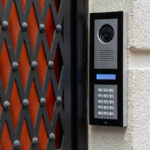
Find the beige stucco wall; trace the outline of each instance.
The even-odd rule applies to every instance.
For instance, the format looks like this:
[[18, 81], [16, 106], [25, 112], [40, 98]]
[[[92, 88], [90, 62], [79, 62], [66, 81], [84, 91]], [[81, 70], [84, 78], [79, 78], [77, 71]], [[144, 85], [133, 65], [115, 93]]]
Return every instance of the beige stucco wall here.
[[148, 0], [89, 0], [89, 12], [93, 12], [118, 11], [123, 10], [128, 12], [128, 128], [109, 127], [89, 126], [89, 150], [150, 150], [150, 1]]

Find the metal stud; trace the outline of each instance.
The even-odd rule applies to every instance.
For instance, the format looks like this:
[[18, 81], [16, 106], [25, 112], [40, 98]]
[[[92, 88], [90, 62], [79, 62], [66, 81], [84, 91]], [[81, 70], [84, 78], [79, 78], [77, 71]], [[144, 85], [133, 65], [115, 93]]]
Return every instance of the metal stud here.
[[48, 63], [48, 67], [49, 69], [53, 69], [54, 67], [54, 62], [53, 61], [49, 61]]
[[56, 27], [56, 32], [58, 33], [62, 32], [62, 27], [59, 23]]
[[3, 106], [4, 110], [8, 110], [10, 106], [10, 105], [9, 101], [5, 100], [3, 103]]
[[27, 31], [28, 25], [28, 23], [26, 22], [22, 22], [22, 30], [23, 32]]
[[32, 144], [35, 146], [38, 142], [38, 138], [37, 137], [33, 137], [32, 140]]
[[33, 70], [36, 70], [37, 69], [37, 65], [38, 65], [37, 61], [32, 61], [32, 62], [31, 66]]
[[25, 108], [29, 106], [29, 100], [28, 99], [24, 99], [23, 102], [23, 107]]
[[16, 71], [19, 65], [18, 62], [15, 61], [12, 63], [12, 67], [13, 71]]
[[45, 106], [46, 102], [46, 100], [43, 96], [40, 100], [40, 102], [41, 106]]
[[8, 31], [8, 21], [4, 20], [3, 22], [2, 20], [2, 30], [6, 31], [7, 29]]
[[45, 30], [45, 25], [44, 24], [40, 24], [39, 29], [39, 30], [42, 34]]
[[49, 138], [51, 140], [55, 140], [55, 138], [56, 138], [54, 133], [50, 133]]
[[20, 146], [20, 141], [19, 140], [15, 140], [13, 144], [14, 149], [18, 149]]
[[58, 96], [56, 100], [57, 104], [61, 104], [63, 100], [62, 101], [62, 97]]

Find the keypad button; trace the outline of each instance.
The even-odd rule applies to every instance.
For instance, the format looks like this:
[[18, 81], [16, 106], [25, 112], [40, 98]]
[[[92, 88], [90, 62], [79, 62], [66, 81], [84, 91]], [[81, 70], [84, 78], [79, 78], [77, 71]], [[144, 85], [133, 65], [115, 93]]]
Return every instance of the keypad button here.
[[109, 95], [108, 94], [104, 94], [103, 97], [105, 98], [109, 98]]
[[98, 94], [98, 98], [103, 98], [104, 95], [102, 94]]
[[114, 106], [109, 106], [109, 110], [114, 110]]
[[102, 88], [98, 88], [98, 92], [103, 92], [103, 89]]
[[114, 99], [114, 95], [110, 94], [109, 97], [110, 99]]
[[110, 108], [108, 106], [104, 106], [103, 108], [104, 110], [108, 110]]
[[98, 104], [98, 109], [104, 110], [103, 109], [105, 108], [103, 106], [99, 105]]
[[103, 104], [103, 100], [98, 99], [98, 101], [97, 99], [98, 104]]
[[114, 101], [110, 100], [112, 101], [109, 101], [110, 106], [111, 105], [114, 105]]
[[109, 92], [109, 89], [105, 88], [104, 89], [103, 91], [105, 92]]
[[103, 114], [106, 116], [110, 115], [109, 114], [109, 112], [104, 112]]
[[114, 93], [114, 89], [110, 88], [109, 91], [110, 93]]
[[103, 112], [102, 111], [98, 111], [98, 115], [101, 116], [103, 116]]
[[103, 102], [105, 105], [109, 104], [109, 101], [108, 100], [104, 100]]
[[114, 116], [114, 112], [109, 112], [109, 116]]

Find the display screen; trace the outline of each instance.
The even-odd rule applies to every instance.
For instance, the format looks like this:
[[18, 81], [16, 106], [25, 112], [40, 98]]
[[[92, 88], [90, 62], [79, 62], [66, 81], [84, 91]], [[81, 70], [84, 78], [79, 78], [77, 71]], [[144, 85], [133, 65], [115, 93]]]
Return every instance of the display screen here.
[[96, 74], [96, 79], [99, 80], [116, 80], [116, 74]]

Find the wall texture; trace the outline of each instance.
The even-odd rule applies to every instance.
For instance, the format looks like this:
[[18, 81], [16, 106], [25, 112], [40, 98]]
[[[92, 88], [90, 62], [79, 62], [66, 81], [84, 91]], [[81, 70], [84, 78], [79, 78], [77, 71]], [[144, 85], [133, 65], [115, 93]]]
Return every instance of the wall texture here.
[[109, 127], [89, 126], [89, 150], [149, 150], [150, 148], [150, 88], [150, 4], [149, 0], [93, 0], [89, 0], [89, 13], [93, 12], [120, 11], [124, 10], [124, 11], [128, 12], [128, 72], [128, 126], [126, 129], [115, 127]]

